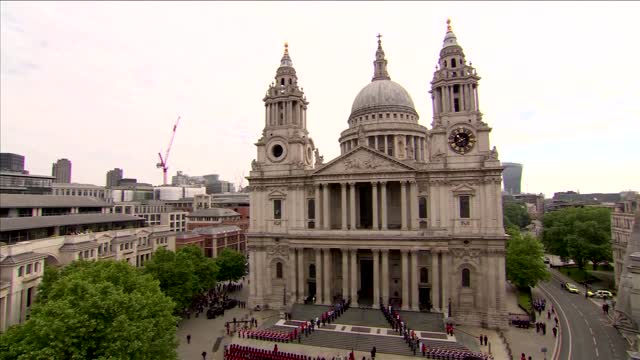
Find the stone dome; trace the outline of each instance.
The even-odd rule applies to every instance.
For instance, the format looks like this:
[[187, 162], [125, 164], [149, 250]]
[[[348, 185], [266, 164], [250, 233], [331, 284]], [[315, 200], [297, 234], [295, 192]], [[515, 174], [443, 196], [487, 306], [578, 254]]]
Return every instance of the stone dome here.
[[376, 110], [382, 107], [393, 107], [400, 110], [415, 112], [414, 104], [409, 94], [402, 86], [395, 82], [390, 80], [375, 80], [370, 83], [361, 90], [356, 97], [353, 103], [351, 113], [353, 115], [361, 110]]

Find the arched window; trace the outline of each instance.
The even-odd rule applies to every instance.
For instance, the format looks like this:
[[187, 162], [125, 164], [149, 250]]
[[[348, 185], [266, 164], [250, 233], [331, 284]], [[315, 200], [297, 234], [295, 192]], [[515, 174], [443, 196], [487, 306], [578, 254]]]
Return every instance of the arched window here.
[[426, 267], [422, 267], [420, 270], [420, 283], [428, 283], [428, 270]]
[[24, 272], [24, 266], [20, 266], [18, 270], [18, 275], [19, 277], [23, 276]]
[[470, 287], [470, 271], [468, 268], [464, 268], [462, 271], [462, 287]]
[[420, 197], [419, 200], [419, 218], [422, 219], [428, 218], [427, 217], [427, 205], [426, 198], [424, 197]]
[[451, 67], [455, 68], [456, 66], [456, 60], [454, 57], [451, 61]]
[[284, 86], [285, 84], [285, 80], [283, 77], [281, 80], [281, 85]]
[[281, 262], [278, 262], [276, 265], [276, 276], [278, 279], [282, 279], [283, 277], [283, 267]]
[[309, 267], [309, 277], [311, 278], [315, 278], [316, 276], [316, 268], [314, 264], [311, 264]]
[[291, 86], [292, 82], [292, 79], [289, 79], [289, 83]]

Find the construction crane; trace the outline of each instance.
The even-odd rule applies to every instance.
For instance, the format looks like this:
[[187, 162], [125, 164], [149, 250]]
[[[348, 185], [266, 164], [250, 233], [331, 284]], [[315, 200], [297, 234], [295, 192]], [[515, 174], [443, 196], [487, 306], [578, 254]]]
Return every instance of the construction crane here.
[[172, 131], [171, 138], [164, 157], [164, 159], [160, 151], [158, 154], [160, 162], [156, 164], [157, 168], [162, 168], [163, 174], [163, 185], [167, 185], [168, 160], [173, 141], [176, 133], [177, 127], [181, 117], [179, 115], [178, 117]]

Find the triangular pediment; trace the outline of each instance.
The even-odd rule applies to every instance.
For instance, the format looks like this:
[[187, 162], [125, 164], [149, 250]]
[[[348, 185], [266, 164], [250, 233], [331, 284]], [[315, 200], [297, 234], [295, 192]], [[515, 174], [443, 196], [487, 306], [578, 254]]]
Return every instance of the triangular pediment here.
[[452, 192], [458, 194], [473, 194], [475, 193], [475, 189], [469, 185], [465, 183], [453, 187]]
[[343, 174], [358, 173], [403, 172], [416, 170], [416, 169], [385, 154], [371, 149], [367, 147], [359, 146], [354, 149], [336, 158], [315, 172], [314, 175]]

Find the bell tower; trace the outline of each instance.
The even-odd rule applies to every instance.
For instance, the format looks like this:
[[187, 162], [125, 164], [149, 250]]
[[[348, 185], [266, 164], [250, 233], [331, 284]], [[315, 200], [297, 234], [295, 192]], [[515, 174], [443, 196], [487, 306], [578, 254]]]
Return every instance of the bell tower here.
[[276, 72], [275, 81], [270, 84], [263, 99], [265, 106], [265, 125], [261, 137], [256, 144], [257, 148], [257, 160], [252, 161], [252, 170], [275, 175], [289, 173], [293, 170], [304, 170], [313, 168], [313, 157], [315, 149], [313, 142], [308, 136], [306, 111], [308, 104], [302, 88], [298, 87], [298, 79], [289, 54], [288, 44], [285, 43], [283, 56]]
[[482, 114], [479, 109], [478, 87], [480, 78], [476, 71], [466, 59], [462, 48], [458, 43], [449, 19], [447, 23], [447, 29], [439, 59], [431, 84], [431, 93], [433, 112], [432, 130], [430, 132], [430, 152], [432, 160], [440, 160], [444, 158], [458, 162], [469, 163], [472, 158], [475, 162], [484, 160], [491, 151], [489, 147], [489, 133], [492, 129], [482, 121]]

